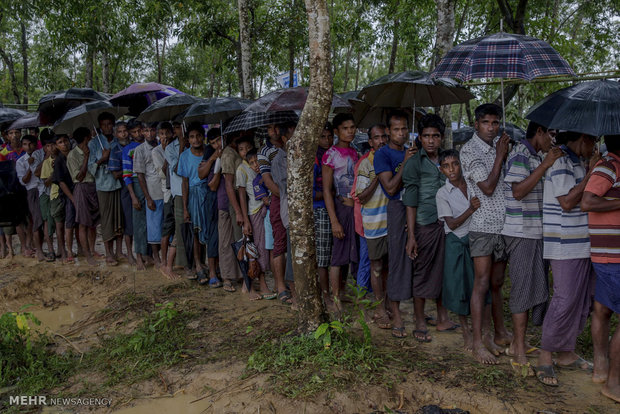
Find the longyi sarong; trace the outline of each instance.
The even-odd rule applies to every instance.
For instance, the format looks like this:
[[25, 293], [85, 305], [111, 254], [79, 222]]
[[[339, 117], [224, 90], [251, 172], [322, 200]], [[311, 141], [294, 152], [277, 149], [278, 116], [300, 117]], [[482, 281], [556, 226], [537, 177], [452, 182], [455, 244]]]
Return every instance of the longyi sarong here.
[[435, 299], [440, 297], [441, 293], [443, 276], [444, 256], [444, 245], [445, 233], [442, 223], [436, 222], [431, 224], [422, 226], [415, 226], [415, 236], [417, 244], [417, 256], [413, 264], [413, 296], [420, 298]]
[[413, 278], [412, 271], [412, 262], [405, 252], [407, 239], [406, 224], [406, 208], [401, 200], [389, 200], [387, 208], [388, 244], [389, 248], [388, 263], [387, 294], [388, 298], [393, 301], [402, 301], [412, 298], [412, 293]]
[[509, 305], [511, 313], [516, 314], [525, 312], [531, 309], [532, 324], [538, 326], [543, 323], [548, 304], [549, 294], [548, 280], [543, 258], [543, 239], [529, 239], [517, 237], [504, 236], [509, 263], [509, 274], [511, 285]]
[[236, 241], [232, 222], [232, 218], [228, 210], [218, 210], [219, 263], [221, 275], [223, 279], [233, 282], [243, 277], [236, 257], [231, 244]]
[[595, 273], [590, 259], [550, 260], [553, 277], [553, 294], [542, 327], [541, 349], [551, 352], [574, 351], [577, 337], [584, 328], [589, 314], [594, 291]]
[[332, 254], [331, 261], [331, 266], [340, 266], [347, 265], [351, 263], [355, 263], [359, 262], [357, 239], [354, 222], [354, 207], [345, 205], [338, 199], [334, 199], [334, 205], [337, 218], [343, 229], [344, 235], [344, 239], [339, 239], [333, 236]]
[[43, 223], [43, 218], [41, 212], [39, 191], [36, 187], [27, 191], [27, 198], [28, 206], [30, 213], [34, 230], [39, 230]]
[[101, 217], [101, 226], [102, 238], [104, 242], [110, 241], [123, 234], [123, 224], [124, 220], [121, 201], [121, 188], [113, 191], [97, 191], [97, 195]]
[[96, 227], [100, 220], [99, 205], [97, 197], [97, 193], [95, 183], [76, 183], [74, 187], [73, 196], [75, 201], [76, 223], [82, 225], [93, 228]]
[[459, 315], [470, 315], [470, 301], [473, 290], [474, 282], [474, 274], [473, 261], [470, 255], [468, 235], [460, 238], [451, 232], [445, 236], [445, 251], [442, 290], [442, 305], [449, 310]]
[[148, 249], [146, 225], [146, 208], [145, 198], [141, 188], [137, 183], [133, 183], [133, 190], [140, 204], [141, 208], [140, 210], [132, 209], [132, 213], [134, 244], [134, 250], [135, 254], [148, 255]]

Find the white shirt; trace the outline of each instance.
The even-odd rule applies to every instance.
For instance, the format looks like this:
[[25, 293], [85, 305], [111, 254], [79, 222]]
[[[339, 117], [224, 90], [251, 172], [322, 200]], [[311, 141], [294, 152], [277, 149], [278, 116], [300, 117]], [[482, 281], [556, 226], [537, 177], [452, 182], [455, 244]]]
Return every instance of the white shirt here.
[[[42, 180], [34, 174], [35, 171], [40, 162], [42, 162], [43, 158], [38, 159], [36, 150], [32, 155], [25, 154], [19, 158], [16, 162], [16, 173], [21, 184], [28, 190], [34, 189], [38, 189], [40, 196], [45, 192], [45, 186]], [[31, 172], [31, 177], [29, 183], [24, 183], [23, 178], [27, 173], [29, 169]], [[29, 165], [28, 160], [31, 158], [35, 159], [33, 163]]]
[[440, 188], [436, 195], [436, 201], [438, 218], [444, 222], [444, 230], [446, 234], [453, 232], [457, 237], [462, 238], [469, 234], [469, 228], [472, 216], [468, 217], [467, 220], [454, 230], [450, 229], [443, 218], [448, 217], [456, 218], [460, 216], [470, 207], [471, 192], [468, 188], [467, 197], [463, 194], [461, 190], [450, 183], [449, 179], [446, 179], [445, 185]]

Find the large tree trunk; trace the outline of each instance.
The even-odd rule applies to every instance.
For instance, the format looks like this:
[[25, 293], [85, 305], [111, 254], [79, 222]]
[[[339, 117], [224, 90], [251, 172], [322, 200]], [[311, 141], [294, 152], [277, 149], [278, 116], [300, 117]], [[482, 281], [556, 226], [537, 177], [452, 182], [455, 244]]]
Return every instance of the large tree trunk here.
[[247, 0], [238, 0], [239, 28], [239, 36], [241, 59], [242, 89], [242, 97], [248, 99], [253, 99], [253, 89], [251, 83], [252, 74], [251, 73], [251, 46], [249, 17]]
[[93, 86], [94, 59], [94, 51], [91, 45], [87, 46], [87, 50], [85, 66], [85, 78], [84, 87], [88, 88], [92, 88]]
[[349, 77], [349, 72], [351, 56], [352, 51], [353, 47], [351, 44], [347, 49], [345, 64], [344, 81], [343, 91], [347, 91], [348, 89]]
[[[437, 23], [435, 47], [433, 53], [433, 59], [432, 66], [435, 67], [451, 48], [453, 40], [455, 27], [455, 21], [454, 12], [456, 0], [435, 0], [437, 11]], [[450, 106], [446, 105], [441, 109], [440, 113], [446, 125], [442, 146], [445, 149], [450, 149], [453, 145], [452, 139], [451, 116]]]
[[159, 40], [157, 36], [156, 35], [155, 42], [155, 49], [157, 64], [157, 75], [158, 83], [161, 83], [162, 77], [162, 69], [161, 64], [160, 53]]
[[358, 90], [359, 81], [361, 64], [361, 53], [359, 49], [358, 48], [356, 60], [357, 65], [356, 68], [356, 72], [355, 85], [354, 90]]
[[317, 280], [317, 271], [314, 226], [312, 203], [313, 165], [319, 138], [327, 119], [332, 98], [332, 79], [330, 69], [330, 28], [326, 0], [305, 0], [308, 22], [308, 29], [310, 56], [310, 87], [307, 101], [294, 134], [288, 144], [288, 192], [291, 243], [293, 247], [293, 268], [299, 308], [299, 329], [304, 332], [311, 332], [327, 319]]
[[29, 99], [28, 97], [29, 85], [29, 81], [28, 74], [29, 76], [28, 63], [28, 59], [27, 50], [28, 46], [27, 39], [27, 32], [25, 24], [22, 22], [20, 22], [21, 36], [21, 50], [23, 70], [23, 95], [22, 104], [28, 104]]

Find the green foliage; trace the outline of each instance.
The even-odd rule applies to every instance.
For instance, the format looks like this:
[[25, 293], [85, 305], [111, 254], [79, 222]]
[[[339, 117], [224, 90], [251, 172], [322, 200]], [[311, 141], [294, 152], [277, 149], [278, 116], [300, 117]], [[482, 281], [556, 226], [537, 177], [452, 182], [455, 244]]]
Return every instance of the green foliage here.
[[158, 310], [146, 316], [137, 328], [131, 334], [118, 334], [102, 342], [101, 346], [85, 356], [85, 365], [89, 368], [108, 374], [104, 386], [111, 386], [121, 383], [132, 383], [150, 378], [158, 374], [160, 370], [173, 365], [181, 361], [183, 353], [189, 342], [189, 334], [186, 324], [191, 315], [185, 312], [179, 312], [171, 301], [162, 305], [157, 304]]
[[73, 371], [76, 361], [71, 354], [59, 355], [49, 350], [49, 346], [54, 343], [51, 338], [44, 334], [40, 334], [32, 331], [32, 326], [41, 324], [32, 313], [22, 311], [7, 313], [0, 316], [0, 388], [7, 387], [16, 387], [16, 394], [33, 395], [44, 389], [49, 389], [62, 383]]

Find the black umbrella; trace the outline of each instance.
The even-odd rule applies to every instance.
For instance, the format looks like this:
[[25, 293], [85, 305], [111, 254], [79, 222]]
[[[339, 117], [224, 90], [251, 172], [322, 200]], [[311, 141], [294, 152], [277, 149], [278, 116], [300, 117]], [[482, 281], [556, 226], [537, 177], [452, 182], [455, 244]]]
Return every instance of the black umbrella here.
[[[273, 91], [261, 97], [245, 109], [249, 112], [268, 112], [291, 111], [300, 111], [304, 108], [308, 95], [308, 87], [295, 87], [293, 88], [284, 88]], [[351, 105], [344, 99], [337, 95], [333, 95], [332, 102], [332, 112], [351, 112]]]
[[229, 119], [241, 113], [253, 101], [234, 97], [218, 97], [212, 98], [202, 99], [190, 106], [179, 118], [186, 122], [200, 122], [204, 124], [220, 123]]
[[10, 125], [9, 129], [18, 129], [35, 128], [41, 126], [39, 119], [39, 115], [38, 111], [33, 113], [29, 113], [16, 120]]
[[104, 112], [110, 112], [118, 118], [128, 112], [126, 107], [118, 107], [107, 101], [96, 101], [83, 104], [68, 111], [53, 127], [54, 132], [58, 134], [72, 134], [74, 130], [80, 127], [84, 127], [91, 128], [98, 125], [98, 115]]
[[26, 111], [21, 110], [12, 108], [2, 107], [0, 110], [0, 126], [4, 129], [16, 120], [28, 114]]
[[41, 125], [47, 125], [52, 124], [64, 115], [68, 110], [86, 102], [93, 101], [106, 100], [109, 98], [105, 94], [98, 92], [91, 88], [69, 88], [71, 89], [53, 92], [44, 96], [39, 100], [38, 111], [40, 115], [40, 121]]
[[138, 121], [148, 122], [169, 121], [174, 119], [175, 117], [193, 104], [199, 101], [199, 99], [191, 95], [183, 94], [174, 94], [156, 101], [144, 110], [137, 118]]
[[133, 84], [112, 96], [109, 100], [114, 104], [120, 106], [124, 106], [129, 108], [129, 114], [137, 116], [148, 107], [155, 102], [170, 95], [179, 94], [184, 94], [174, 87], [153, 82], [147, 83], [137, 83]]
[[357, 97], [372, 106], [381, 107], [403, 108], [420, 106], [435, 107], [451, 104], [464, 103], [474, 98], [468, 90], [460, 86], [456, 81], [447, 78], [433, 79], [429, 73], [421, 71], [406, 71], [386, 75], [370, 83], [360, 91]]
[[597, 136], [620, 134], [620, 82], [608, 80], [598, 80], [581, 83], [556, 91], [531, 107], [525, 118], [552, 129], [567, 130]]
[[235, 117], [230, 121], [229, 125], [224, 128], [224, 134], [229, 134], [241, 131], [244, 131], [272, 124], [278, 124], [288, 122], [298, 122], [298, 115], [293, 111], [269, 112], [249, 112], [246, 110]]

